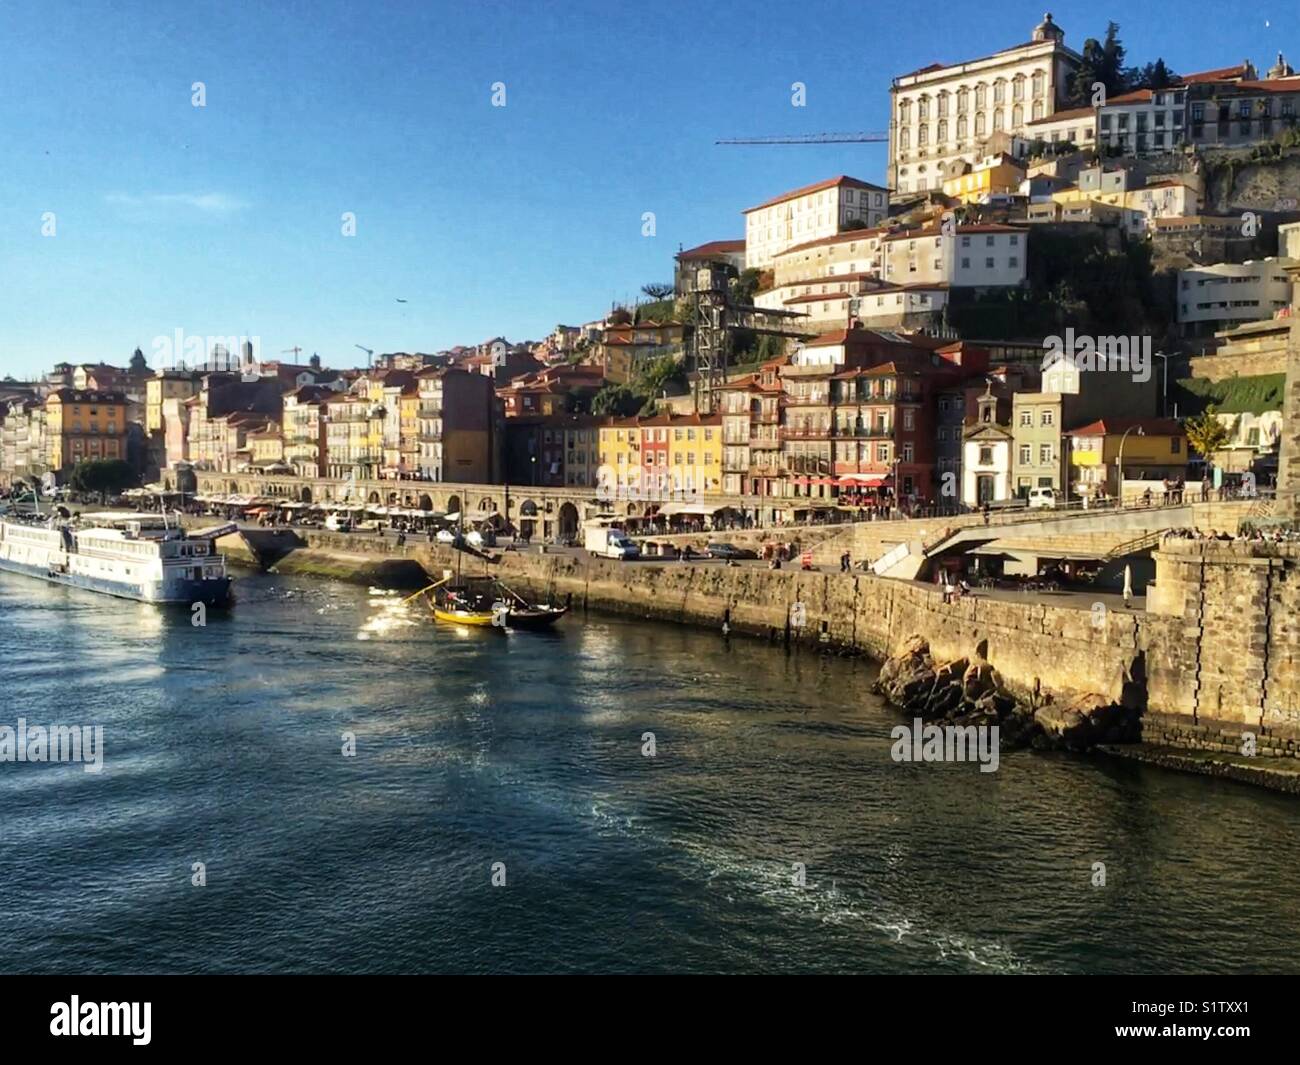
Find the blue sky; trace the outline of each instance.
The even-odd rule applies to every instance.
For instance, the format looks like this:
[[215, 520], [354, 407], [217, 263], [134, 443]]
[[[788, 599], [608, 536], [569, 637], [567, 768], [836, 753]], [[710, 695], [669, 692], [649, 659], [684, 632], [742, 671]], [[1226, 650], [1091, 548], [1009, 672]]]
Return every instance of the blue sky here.
[[[802, 2], [609, 4], [578, 0], [442, 3], [80, 3], [10, 0], [0, 14], [0, 374], [30, 375], [59, 360], [124, 362], [137, 344], [149, 354], [156, 336], [258, 336], [264, 358], [296, 345], [336, 366], [353, 364], [358, 343], [377, 350], [433, 350], [501, 335], [537, 339], [557, 323], [589, 320], [651, 281], [670, 281], [676, 248], [743, 235], [741, 211], [781, 191], [840, 173], [883, 182], [884, 145], [742, 148], [713, 146], [717, 137], [887, 128], [889, 78], [927, 63], [971, 58], [1027, 39], [1044, 3], [930, 5]], [[1074, 48], [1116, 18], [1132, 62], [1162, 56], [1180, 72], [1300, 51], [1295, 4], [1228, 5], [1190, 0], [1176, 6], [1054, 4], [1054, 15]], [[792, 108], [790, 85], [807, 84], [807, 107]], [[194, 81], [206, 83], [206, 107], [190, 105]], [[342, 213], [356, 214], [356, 237], [341, 236]], [[641, 236], [641, 216], [656, 213], [657, 235]], [[506, 85], [506, 107], [490, 106], [494, 82]], [[56, 236], [41, 236], [44, 213], [55, 215]]]

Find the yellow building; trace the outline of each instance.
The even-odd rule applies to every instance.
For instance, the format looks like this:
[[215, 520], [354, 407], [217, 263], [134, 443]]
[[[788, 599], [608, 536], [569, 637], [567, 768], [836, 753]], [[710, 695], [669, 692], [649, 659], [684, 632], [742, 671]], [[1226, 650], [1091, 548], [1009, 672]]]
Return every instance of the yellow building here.
[[1186, 434], [1181, 424], [1173, 419], [1104, 418], [1070, 431], [1070, 473], [1075, 495], [1092, 497], [1100, 490], [1113, 499], [1119, 495], [1121, 468], [1124, 482], [1123, 497], [1127, 502], [1139, 497], [1149, 488], [1156, 502], [1160, 502], [1164, 481], [1184, 479], [1187, 471], [1188, 449]]
[[711, 415], [688, 415], [672, 419], [669, 436], [669, 470], [673, 491], [688, 494], [720, 494], [722, 490], [722, 448], [721, 413]]
[[285, 455], [281, 424], [269, 421], [264, 429], [248, 432], [247, 443], [250, 449], [252, 465], [262, 468], [283, 463]]
[[399, 465], [404, 472], [419, 471], [421, 449], [419, 431], [420, 409], [420, 399], [418, 383], [414, 381], [403, 388], [400, 398], [400, 424]]
[[326, 399], [326, 468], [328, 477], [366, 479], [376, 476], [382, 457], [382, 449], [371, 445], [372, 434], [370, 412], [373, 405], [367, 396], [350, 393], [340, 393]]
[[83, 460], [110, 460], [126, 458], [126, 421], [127, 399], [123, 393], [60, 388], [46, 398], [46, 441], [49, 469], [62, 472]]
[[969, 204], [981, 203], [991, 195], [1016, 195], [1025, 176], [1025, 169], [1010, 156], [1003, 153], [978, 160], [966, 172], [943, 180], [943, 194]]
[[618, 490], [620, 495], [630, 489], [639, 492], [641, 483], [641, 459], [639, 418], [623, 418], [599, 427], [599, 451], [598, 480], [601, 488], [610, 491]]
[[623, 493], [649, 492], [652, 497], [675, 495], [718, 494], [722, 493], [722, 415], [687, 415], [659, 414], [652, 417], [621, 419], [599, 428], [599, 468], [602, 487], [614, 477], [613, 486]]
[[202, 385], [201, 374], [182, 371], [162, 371], [146, 380], [146, 395], [145, 428], [147, 434], [164, 430], [163, 404], [168, 399], [184, 400], [198, 394]]

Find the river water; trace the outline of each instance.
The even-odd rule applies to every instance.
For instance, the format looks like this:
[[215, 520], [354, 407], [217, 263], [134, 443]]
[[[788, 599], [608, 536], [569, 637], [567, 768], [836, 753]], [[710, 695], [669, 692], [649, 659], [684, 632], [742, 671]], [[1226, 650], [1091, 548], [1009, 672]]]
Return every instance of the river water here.
[[[6, 702], [0, 723], [103, 725], [105, 763], [98, 774], [76, 765], [0, 762], [0, 967], [4, 972], [845, 971], [950, 973], [1296, 971], [1300, 874], [1300, 804], [1234, 784], [1096, 758], [1006, 752], [993, 774], [969, 764], [897, 764], [889, 732], [901, 719], [867, 692], [875, 667], [677, 627], [571, 614], [554, 634], [475, 632], [434, 624], [375, 589], [262, 575], [241, 578], [237, 608], [196, 628], [188, 617], [0, 573], [0, 658]], [[1106, 886], [1093, 886], [1095, 862], [1105, 863]]]

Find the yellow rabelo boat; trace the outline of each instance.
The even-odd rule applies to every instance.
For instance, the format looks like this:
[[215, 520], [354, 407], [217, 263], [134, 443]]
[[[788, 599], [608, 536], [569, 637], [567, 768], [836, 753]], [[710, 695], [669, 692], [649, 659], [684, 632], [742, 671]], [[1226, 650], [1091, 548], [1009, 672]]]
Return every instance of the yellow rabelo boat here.
[[547, 629], [567, 613], [567, 607], [554, 604], [530, 603], [495, 578], [485, 577], [446, 579], [416, 594], [423, 594], [435, 618], [441, 621], [476, 627], [495, 627], [499, 629]]
[[507, 610], [506, 604], [494, 596], [490, 579], [476, 580], [471, 578], [453, 583], [443, 583], [434, 587], [426, 596], [432, 612], [437, 620], [471, 626], [488, 626], [505, 627], [504, 615]]

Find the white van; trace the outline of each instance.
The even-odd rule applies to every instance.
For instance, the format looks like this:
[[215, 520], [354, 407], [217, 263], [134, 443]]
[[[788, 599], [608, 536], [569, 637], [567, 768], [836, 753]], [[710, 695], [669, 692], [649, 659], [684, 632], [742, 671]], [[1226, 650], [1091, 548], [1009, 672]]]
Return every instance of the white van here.
[[1057, 504], [1056, 490], [1051, 487], [1030, 488], [1028, 499], [1028, 508], [1055, 508]]
[[623, 560], [636, 559], [640, 554], [638, 546], [620, 530], [601, 526], [586, 526], [584, 530], [584, 547], [589, 553], [603, 557]]

